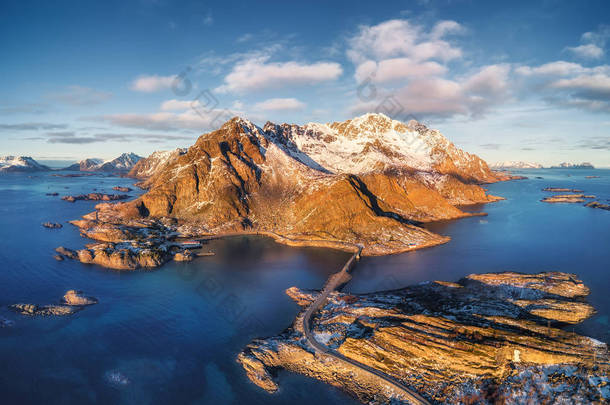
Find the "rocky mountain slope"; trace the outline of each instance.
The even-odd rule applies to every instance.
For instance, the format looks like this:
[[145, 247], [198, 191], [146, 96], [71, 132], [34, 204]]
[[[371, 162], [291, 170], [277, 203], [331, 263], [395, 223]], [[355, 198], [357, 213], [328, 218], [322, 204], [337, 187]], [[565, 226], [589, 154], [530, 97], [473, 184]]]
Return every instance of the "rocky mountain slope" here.
[[[575, 275], [560, 273], [543, 273], [531, 275], [512, 273], [470, 275], [456, 283], [436, 281], [391, 291], [362, 294], [333, 293], [312, 321], [312, 330], [318, 341], [344, 356], [391, 376], [435, 403], [489, 404], [494, 403], [511, 404], [534, 403], [558, 404], [569, 403], [606, 403], [610, 398], [608, 348], [604, 343], [561, 329], [562, 325], [579, 323], [591, 316], [595, 310], [584, 300], [590, 291]], [[305, 338], [302, 327], [302, 312], [292, 326], [278, 336], [254, 341], [237, 358], [254, 384], [270, 392], [279, 389], [275, 377], [281, 368], [309, 376], [341, 388], [367, 404], [409, 403], [368, 373], [346, 362], [340, 362], [324, 353], [313, 353]], [[294, 287], [286, 291], [301, 307], [307, 307], [316, 297], [316, 292], [299, 290]]]
[[[422, 222], [470, 216], [456, 205], [495, 201], [497, 197], [489, 196], [477, 183], [499, 180], [481, 159], [458, 149], [438, 133], [412, 121], [408, 126], [376, 114], [369, 114], [341, 124], [316, 125], [327, 129], [311, 132], [304, 127], [266, 123], [263, 129], [244, 119], [235, 117], [217, 130], [201, 136], [186, 152], [175, 152], [147, 181], [148, 192], [135, 201], [114, 207], [100, 206], [98, 219], [77, 222], [84, 234], [96, 240], [96, 235], [105, 234], [104, 242], [125, 242], [120, 238], [108, 239], [107, 234], [124, 235], [127, 228], [136, 231], [166, 217], [174, 220], [168, 231], [191, 236], [214, 235], [230, 233], [256, 233], [269, 235], [284, 243], [353, 248], [354, 243], [364, 245], [363, 255], [376, 255], [401, 252], [447, 242], [449, 238], [437, 235], [419, 226]], [[419, 138], [426, 148], [411, 148], [410, 138]], [[337, 153], [340, 141], [353, 148], [343, 154]], [[332, 152], [323, 153], [324, 146], [330, 143]], [[322, 139], [333, 134], [341, 139]], [[373, 139], [380, 140], [378, 145], [370, 146]], [[361, 148], [360, 152], [353, 152], [356, 144]], [[112, 232], [118, 227], [122, 227], [121, 232]], [[392, 141], [396, 149], [389, 148]]]
[[537, 163], [530, 162], [516, 161], [506, 161], [502, 162], [497, 162], [489, 167], [493, 169], [539, 169], [543, 167], [543, 166]]
[[79, 171], [96, 171], [98, 166], [105, 162], [101, 159], [91, 158], [87, 158], [65, 168], [64, 170]]
[[139, 156], [133, 153], [125, 153], [114, 159], [104, 161], [100, 159], [92, 158], [84, 159], [79, 162], [65, 168], [64, 170], [89, 171], [116, 172], [115, 171], [125, 172], [131, 170], [142, 157]]
[[26, 172], [47, 171], [51, 170], [48, 166], [42, 165], [32, 158], [27, 156], [0, 156], [0, 172]]
[[[127, 176], [145, 180], [150, 178], [163, 170], [174, 160], [187, 152], [187, 148], [176, 148], [178, 149], [167, 151], [156, 151], [146, 158], [143, 158], [138, 161], [129, 172]], [[140, 185], [145, 188], [148, 183], [144, 180]]]

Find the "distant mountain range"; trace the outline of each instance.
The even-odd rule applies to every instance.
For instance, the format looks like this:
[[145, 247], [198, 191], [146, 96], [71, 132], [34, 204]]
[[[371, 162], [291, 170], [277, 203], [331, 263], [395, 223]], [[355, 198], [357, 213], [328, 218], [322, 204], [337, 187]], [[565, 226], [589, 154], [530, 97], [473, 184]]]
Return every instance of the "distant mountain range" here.
[[566, 162], [563, 162], [556, 166], [552, 166], [553, 169], [560, 168], [581, 169], [594, 169], [594, 167], [591, 163], [587, 162], [585, 162], [578, 164]]
[[497, 162], [489, 166], [493, 169], [539, 169], [543, 167], [542, 165], [538, 163], [518, 161], [506, 161], [502, 162]]
[[[60, 170], [99, 172], [128, 172], [143, 158], [133, 153], [125, 153], [114, 159], [103, 161], [102, 159], [88, 158]], [[39, 163], [33, 158], [26, 156], [2, 156], [0, 159], [0, 172], [28, 172], [47, 171], [54, 170], [47, 166]]]
[[139, 161], [143, 158], [133, 153], [124, 153], [117, 158], [110, 160], [104, 161], [100, 159], [92, 158], [87, 158], [65, 168], [62, 170], [83, 171], [96, 171], [109, 172], [122, 171], [126, 172], [132, 169], [138, 161]]
[[[541, 164], [537, 163], [518, 161], [505, 161], [503, 162], [497, 162], [491, 165], [490, 164], [490, 168], [498, 170], [509, 169], [540, 169], [544, 167]], [[585, 162], [579, 164], [566, 162], [564, 162], [554, 166], [549, 167], [552, 169], [564, 168], [575, 169], [594, 169], [594, 167], [591, 163]]]
[[32, 158], [27, 156], [2, 156], [0, 159], [0, 172], [26, 172], [47, 171], [51, 170], [48, 166], [42, 165]]

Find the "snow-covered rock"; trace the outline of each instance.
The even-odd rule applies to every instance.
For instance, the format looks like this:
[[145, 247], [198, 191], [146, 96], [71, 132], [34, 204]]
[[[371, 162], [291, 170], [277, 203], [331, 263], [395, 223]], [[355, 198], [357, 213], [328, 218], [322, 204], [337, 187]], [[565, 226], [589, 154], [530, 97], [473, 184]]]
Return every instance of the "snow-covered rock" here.
[[46, 171], [50, 170], [50, 168], [37, 162], [37, 161], [30, 157], [26, 156], [0, 156], [0, 172], [25, 172]]

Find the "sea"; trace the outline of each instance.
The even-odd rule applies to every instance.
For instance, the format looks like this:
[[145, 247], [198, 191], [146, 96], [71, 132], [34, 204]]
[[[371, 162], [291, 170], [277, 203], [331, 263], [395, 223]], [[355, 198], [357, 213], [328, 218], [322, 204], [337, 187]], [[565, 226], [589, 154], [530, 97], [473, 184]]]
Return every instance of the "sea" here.
[[[103, 174], [80, 177], [60, 177], [67, 172], [0, 175], [0, 317], [12, 325], [0, 329], [0, 404], [262, 404], [354, 404], [359, 403], [336, 388], [291, 372], [277, 371], [280, 390], [270, 395], [250, 382], [235, 357], [253, 339], [276, 335], [291, 325], [299, 309], [285, 294], [287, 287], [320, 288], [331, 273], [338, 271], [350, 254], [322, 248], [297, 248], [280, 245], [265, 237], [233, 237], [209, 242], [203, 249], [215, 252], [215, 256], [201, 257], [189, 263], [169, 263], [156, 270], [122, 272], [68, 260], [56, 261], [53, 257], [55, 247], [81, 248], [87, 242], [69, 222], [93, 210], [96, 203], [87, 201], [65, 202], [60, 196], [93, 192], [111, 193], [114, 186], [132, 187], [134, 197], [141, 193], [132, 179]], [[610, 170], [560, 169], [543, 169], [514, 172], [529, 178], [487, 185], [490, 193], [506, 199], [495, 203], [462, 208], [487, 215], [425, 225], [430, 230], [453, 238], [441, 246], [398, 255], [362, 258], [345, 290], [355, 294], [396, 288], [432, 280], [456, 281], [469, 274], [504, 271], [524, 272], [561, 271], [576, 274], [591, 290], [589, 301], [598, 311], [591, 319], [568, 329], [610, 343], [610, 211], [588, 208], [580, 204], [547, 204], [539, 201], [550, 193], [541, 190], [546, 187], [580, 188], [603, 203], [610, 203]], [[17, 303], [54, 304], [71, 288], [97, 298], [100, 302], [68, 317], [26, 317], [10, 311], [6, 306]], [[62, 229], [47, 229], [40, 225], [47, 221], [63, 223]]]

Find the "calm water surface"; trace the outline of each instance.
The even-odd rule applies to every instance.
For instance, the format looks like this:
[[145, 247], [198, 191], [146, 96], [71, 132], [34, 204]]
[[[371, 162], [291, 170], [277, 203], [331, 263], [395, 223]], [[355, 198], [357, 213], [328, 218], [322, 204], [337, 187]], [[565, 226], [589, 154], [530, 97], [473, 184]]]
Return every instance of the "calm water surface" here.
[[[210, 242], [205, 248], [217, 252], [215, 257], [200, 258], [190, 263], [171, 263], [156, 271], [124, 273], [69, 261], [57, 262], [51, 257], [56, 246], [81, 247], [84, 241], [69, 223], [59, 230], [48, 230], [39, 225], [46, 221], [65, 222], [93, 210], [94, 202], [67, 203], [44, 193], [75, 194], [94, 191], [111, 192], [114, 185], [131, 186], [130, 179], [100, 176], [66, 179], [45, 174], [32, 176], [12, 174], [0, 177], [0, 316], [16, 321], [13, 327], [0, 329], [0, 389], [3, 403], [195, 404], [309, 404], [312, 398], [319, 403], [344, 404], [357, 403], [338, 390], [302, 376], [286, 373], [279, 373], [280, 392], [270, 396], [250, 383], [234, 357], [253, 338], [275, 335], [291, 324], [299, 308], [283, 293], [287, 287], [319, 288], [330, 274], [338, 269], [349, 255], [325, 249], [285, 247], [263, 238], [240, 237]], [[597, 196], [599, 201], [610, 199], [610, 170], [542, 170], [526, 172], [530, 179], [489, 185], [490, 192], [507, 200], [469, 210], [483, 210], [490, 215], [430, 225], [430, 229], [454, 238], [449, 244], [427, 250], [379, 258], [363, 258], [347, 291], [362, 292], [398, 287], [431, 279], [454, 280], [471, 273], [507, 270], [526, 272], [554, 270], [574, 272], [592, 288], [590, 300], [600, 312], [577, 330], [608, 343], [610, 305], [609, 264], [610, 212], [582, 207], [578, 204], [555, 205], [540, 203], [545, 186], [577, 187]], [[42, 304], [55, 303], [69, 289], [81, 289], [101, 302], [67, 318], [26, 318], [7, 311], [5, 306], [19, 302]], [[107, 376], [117, 372], [126, 377], [125, 384], [113, 383]], [[584, 179], [593, 174], [602, 178]]]

